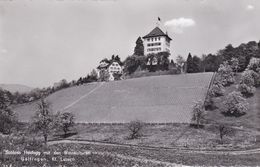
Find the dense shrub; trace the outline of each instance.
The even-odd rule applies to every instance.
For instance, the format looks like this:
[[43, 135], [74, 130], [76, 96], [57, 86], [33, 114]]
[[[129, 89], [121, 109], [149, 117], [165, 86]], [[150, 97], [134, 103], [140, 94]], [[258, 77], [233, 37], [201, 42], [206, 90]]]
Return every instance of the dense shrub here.
[[254, 86], [258, 87], [259, 85], [260, 87], [260, 58], [251, 58], [251, 59], [247, 67], [247, 71], [248, 70], [252, 71], [251, 74], [254, 79]]
[[207, 98], [206, 98], [204, 103], [205, 107], [205, 110], [214, 110], [216, 107], [214, 103], [213, 98], [212, 96], [207, 96]]
[[231, 62], [230, 60], [231, 64], [231, 67], [233, 71], [233, 72], [237, 73], [239, 65], [239, 61], [238, 58], [233, 58], [235, 57], [231, 58]]
[[249, 70], [247, 70], [242, 73], [242, 75], [241, 80], [238, 86], [238, 90], [245, 96], [250, 96], [254, 94], [255, 88], [256, 87], [254, 87], [257, 81], [256, 79], [257, 77], [257, 73], [253, 72], [255, 71]]
[[247, 67], [248, 70], [252, 70], [258, 73], [260, 72], [260, 58], [251, 58], [249, 63]]
[[219, 133], [220, 141], [221, 145], [223, 142], [224, 135], [225, 136], [229, 136], [234, 135], [235, 131], [234, 129], [222, 123], [218, 124], [217, 128]]
[[225, 63], [221, 64], [218, 70], [218, 77], [217, 77], [222, 84], [224, 86], [228, 86], [233, 83], [234, 83], [234, 76], [233, 71], [230, 65], [228, 65], [228, 62], [223, 62]]
[[72, 128], [75, 124], [75, 118], [74, 114], [67, 112], [63, 112], [65, 113], [59, 113], [56, 115], [57, 119], [57, 128], [58, 130], [62, 130], [64, 133], [63, 137], [65, 137], [63, 138], [67, 137], [69, 130], [70, 132], [70, 128]]
[[246, 100], [247, 99], [243, 98], [241, 93], [239, 92], [234, 91], [230, 93], [229, 93], [224, 102], [223, 113], [224, 114], [228, 116], [240, 116], [245, 114], [248, 110], [249, 105]]
[[136, 121], [132, 121], [129, 123], [127, 128], [128, 128], [130, 134], [129, 135], [129, 139], [135, 139], [139, 138], [142, 134], [142, 130], [144, 126], [144, 123], [143, 122], [139, 120], [134, 120]]
[[223, 85], [219, 82], [215, 82], [212, 86], [209, 91], [210, 95], [215, 97], [222, 96], [223, 95], [225, 91]]
[[248, 84], [241, 83], [240, 85], [239, 83], [238, 89], [245, 97], [249, 97], [253, 95], [255, 91], [255, 87], [247, 85]]

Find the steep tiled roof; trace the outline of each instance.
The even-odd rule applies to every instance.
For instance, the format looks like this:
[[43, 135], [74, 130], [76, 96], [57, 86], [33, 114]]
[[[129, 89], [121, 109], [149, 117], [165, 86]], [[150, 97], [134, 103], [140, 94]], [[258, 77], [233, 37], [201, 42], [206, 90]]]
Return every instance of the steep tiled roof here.
[[152, 31], [143, 37], [144, 38], [154, 37], [161, 36], [165, 36], [170, 40], [172, 40], [169, 36], [162, 31], [159, 27], [155, 27]]

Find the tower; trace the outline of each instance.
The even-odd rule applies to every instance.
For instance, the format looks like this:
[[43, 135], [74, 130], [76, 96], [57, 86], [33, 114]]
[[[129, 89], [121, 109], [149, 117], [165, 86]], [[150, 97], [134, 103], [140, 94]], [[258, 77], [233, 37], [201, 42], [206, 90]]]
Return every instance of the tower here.
[[172, 39], [168, 36], [167, 31], [165, 34], [157, 25], [152, 31], [143, 37], [144, 45], [144, 54], [147, 55], [152, 53], [165, 52], [169, 52], [170, 54], [170, 42]]

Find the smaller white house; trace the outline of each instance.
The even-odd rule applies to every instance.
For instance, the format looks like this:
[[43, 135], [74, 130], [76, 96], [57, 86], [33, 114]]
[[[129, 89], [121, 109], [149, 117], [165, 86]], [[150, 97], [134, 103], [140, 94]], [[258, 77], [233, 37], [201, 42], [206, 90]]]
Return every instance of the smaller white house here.
[[118, 63], [119, 62], [114, 61], [108, 66], [108, 71], [110, 76], [109, 77], [110, 82], [111, 81], [115, 80], [114, 74], [122, 74], [123, 70], [122, 66]]
[[116, 61], [114, 61], [110, 62], [106, 60], [102, 60], [99, 65], [97, 69], [98, 69], [98, 74], [100, 77], [100, 73], [106, 71], [108, 72], [109, 76], [108, 80], [111, 81], [116, 80], [115, 75], [119, 74], [117, 75], [120, 76], [123, 72], [123, 67]]

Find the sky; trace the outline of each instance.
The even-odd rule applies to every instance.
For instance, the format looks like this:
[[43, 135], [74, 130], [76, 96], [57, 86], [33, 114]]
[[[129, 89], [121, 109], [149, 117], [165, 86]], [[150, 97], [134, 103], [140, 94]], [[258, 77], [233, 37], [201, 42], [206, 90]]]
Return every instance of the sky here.
[[177, 55], [181, 55], [186, 58], [189, 52], [195, 55], [201, 56], [202, 54], [215, 53], [220, 49], [224, 48], [228, 43], [234, 46], [253, 40], [260, 41], [260, 0], [0, 0], [0, 83], [11, 84], [22, 84], [33, 87], [45, 87], [50, 86], [62, 79], [70, 81], [86, 75], [93, 69], [97, 67], [100, 60], [104, 58], [110, 58], [112, 54], [119, 55], [123, 61], [126, 57], [133, 54], [136, 39], [140, 36], [144, 36], [150, 32], [156, 25], [159, 16], [161, 18], [160, 27], [163, 31], [167, 31], [169, 36], [173, 39], [171, 42], [171, 58], [175, 59]]

